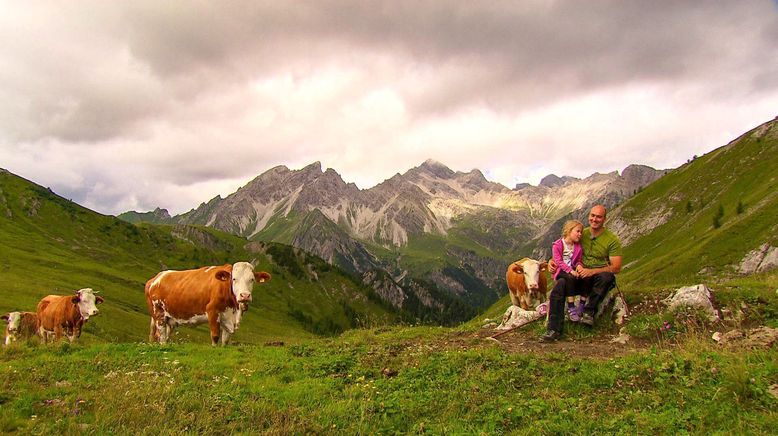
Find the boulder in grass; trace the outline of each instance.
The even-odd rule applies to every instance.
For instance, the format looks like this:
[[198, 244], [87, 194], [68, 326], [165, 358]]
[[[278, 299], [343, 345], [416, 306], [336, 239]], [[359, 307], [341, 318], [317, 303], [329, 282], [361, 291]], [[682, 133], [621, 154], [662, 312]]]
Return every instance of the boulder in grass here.
[[698, 285], [679, 288], [675, 293], [663, 301], [668, 307], [668, 311], [673, 312], [689, 309], [699, 309], [708, 315], [709, 321], [714, 322], [720, 319], [718, 312], [713, 306], [711, 290], [705, 284], [698, 284]]
[[536, 320], [544, 316], [542, 307], [541, 310], [525, 310], [518, 306], [511, 305], [506, 311], [503, 316], [502, 323], [494, 330], [506, 330], [517, 327]]

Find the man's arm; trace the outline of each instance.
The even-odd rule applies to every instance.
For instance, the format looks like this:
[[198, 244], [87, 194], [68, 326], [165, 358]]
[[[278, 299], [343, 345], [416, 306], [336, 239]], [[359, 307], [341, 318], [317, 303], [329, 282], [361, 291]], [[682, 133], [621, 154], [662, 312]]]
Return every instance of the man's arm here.
[[618, 274], [620, 272], [622, 264], [622, 256], [614, 256], [609, 258], [609, 265], [599, 268], [592, 268], [594, 269], [584, 268], [581, 264], [576, 269], [583, 278], [589, 277], [595, 274], [605, 272], [609, 272], [614, 274]]

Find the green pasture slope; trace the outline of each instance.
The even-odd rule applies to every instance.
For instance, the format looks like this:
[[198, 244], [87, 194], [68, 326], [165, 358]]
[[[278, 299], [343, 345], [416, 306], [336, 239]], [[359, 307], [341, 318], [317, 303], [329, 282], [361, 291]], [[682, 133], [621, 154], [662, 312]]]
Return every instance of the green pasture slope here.
[[764, 243], [778, 246], [778, 120], [773, 120], [748, 132], [731, 143], [694, 160], [671, 172], [644, 189], [620, 207], [619, 212], [624, 219], [637, 225], [658, 215], [667, 217], [667, 222], [625, 247], [625, 269], [619, 278], [626, 283], [655, 288], [707, 281], [710, 277], [719, 278], [736, 276], [736, 270], [744, 256]]
[[[179, 228], [191, 242], [171, 235], [177, 231], [171, 226], [135, 225], [90, 211], [43, 188], [3, 170], [0, 174], [0, 311], [24, 310], [33, 311], [41, 297], [50, 294], [66, 294], [86, 286], [100, 291], [106, 302], [101, 307], [101, 314], [87, 323], [82, 338], [84, 342], [122, 342], [147, 340], [149, 323], [144, 294], [144, 283], [161, 270], [194, 268], [206, 265], [219, 265], [244, 260], [257, 260], [259, 269], [273, 273], [271, 282], [255, 285], [253, 303], [234, 339], [238, 342], [252, 343], [309, 338], [319, 334], [333, 334], [352, 327], [382, 325], [393, 321], [397, 316], [380, 304], [379, 299], [355, 280], [317, 258], [287, 246], [269, 243], [248, 243], [245, 239], [206, 228]], [[209, 342], [207, 327], [201, 326], [196, 329], [183, 327], [176, 330], [181, 341]]]
[[[394, 326], [354, 329], [335, 337], [317, 338], [302, 328], [310, 307], [291, 315], [282, 298], [308, 283], [299, 251], [263, 244], [261, 250], [243, 254], [245, 241], [212, 231], [219, 241], [230, 241], [231, 252], [208, 251], [171, 237], [169, 227], [131, 227], [57, 199], [36, 211], [33, 196], [48, 196], [46, 190], [5, 175], [0, 176], [0, 279], [2, 303], [27, 304], [52, 289], [105, 286], [105, 313], [88, 324], [86, 341], [40, 346], [35, 339], [0, 350], [0, 432], [31, 434], [231, 434], [741, 434], [774, 434], [778, 424], [778, 354], [775, 349], [724, 348], [711, 342], [711, 332], [764, 324], [778, 327], [778, 272], [739, 277], [732, 268], [750, 249], [766, 241], [775, 245], [775, 125], [755, 136], [756, 131], [663, 177], [623, 205], [620, 213], [637, 222], [647, 219], [661, 205], [672, 212], [665, 223], [625, 248], [626, 267], [618, 280], [633, 307], [669, 292], [673, 287], [704, 282], [715, 289], [718, 304], [734, 312], [743, 308], [743, 316], [713, 326], [689, 313], [684, 320], [643, 308], [635, 313], [626, 327], [635, 340], [647, 344], [638, 352], [583, 358], [566, 352], [516, 353], [476, 336], [484, 317], [499, 318], [509, 304], [506, 296], [473, 321], [456, 328]], [[142, 283], [161, 267], [236, 257], [236, 253], [258, 257], [261, 267], [276, 274], [268, 290], [258, 285], [255, 298], [272, 307], [254, 305], [237, 335], [239, 344], [220, 349], [205, 345], [207, 334], [186, 328], [192, 335], [165, 346], [142, 343], [147, 323], [142, 305]], [[592, 330], [570, 326], [564, 344], [580, 348], [619, 329], [602, 321]], [[539, 323], [513, 334], [521, 341], [534, 341], [544, 328]], [[122, 336], [121, 326], [111, 324], [122, 315], [135, 326]], [[279, 338], [288, 339], [283, 346], [258, 345]], [[671, 331], [658, 332], [663, 321], [673, 322]], [[725, 211], [714, 226], [719, 203]], [[5, 218], [7, 205], [11, 203], [13, 219]], [[275, 333], [261, 336], [261, 328]]]

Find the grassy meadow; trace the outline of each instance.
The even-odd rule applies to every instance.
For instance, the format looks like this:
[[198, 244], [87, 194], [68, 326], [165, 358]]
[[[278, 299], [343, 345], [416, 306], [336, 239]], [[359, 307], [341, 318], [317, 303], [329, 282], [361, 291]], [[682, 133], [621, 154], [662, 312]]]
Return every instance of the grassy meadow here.
[[778, 376], [778, 355], [772, 350], [728, 350], [714, 347], [699, 334], [688, 334], [682, 342], [660, 343], [639, 352], [604, 358], [580, 358], [557, 352], [511, 353], [465, 329], [393, 327], [350, 331], [337, 338], [311, 340], [284, 347], [245, 345], [220, 348], [188, 343], [163, 346], [138, 343], [39, 346], [18, 343], [0, 352], [0, 432], [79, 434], [223, 434], [227, 433], [308, 434], [583, 434], [590, 433], [651, 434], [696, 433], [773, 434], [778, 422], [778, 400], [768, 392]]

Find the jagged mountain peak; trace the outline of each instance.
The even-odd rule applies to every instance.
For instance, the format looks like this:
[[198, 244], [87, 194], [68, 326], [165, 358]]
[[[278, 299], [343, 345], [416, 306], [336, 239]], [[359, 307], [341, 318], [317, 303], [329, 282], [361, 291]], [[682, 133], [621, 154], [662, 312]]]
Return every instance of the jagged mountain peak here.
[[553, 174], [549, 174], [540, 181], [539, 186], [551, 188], [559, 187], [571, 182], [575, 182], [581, 180], [575, 177], [565, 176], [560, 177]]
[[316, 161], [302, 168], [300, 171], [306, 173], [311, 172], [322, 173], [322, 166], [320, 161]]
[[428, 159], [419, 166], [410, 170], [405, 174], [415, 173], [419, 173], [423, 172], [434, 176], [439, 178], [446, 179], [451, 178], [456, 173], [445, 165], [433, 159]]
[[541, 179], [539, 186], [543, 186], [545, 187], [552, 188], [564, 184], [564, 181], [559, 177], [554, 174], [550, 174]]

